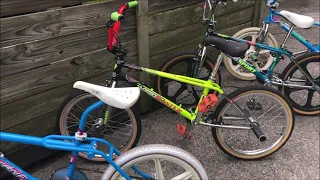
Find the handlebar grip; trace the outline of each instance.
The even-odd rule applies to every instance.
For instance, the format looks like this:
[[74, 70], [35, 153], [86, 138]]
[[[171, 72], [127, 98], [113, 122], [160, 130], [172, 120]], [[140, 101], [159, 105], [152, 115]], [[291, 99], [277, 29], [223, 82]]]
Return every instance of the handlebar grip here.
[[127, 2], [128, 8], [133, 8], [138, 6], [138, 1], [134, 0], [136, 1], [132, 1], [128, 3]]
[[111, 15], [111, 20], [114, 21], [123, 21], [125, 17], [117, 12], [113, 12]]

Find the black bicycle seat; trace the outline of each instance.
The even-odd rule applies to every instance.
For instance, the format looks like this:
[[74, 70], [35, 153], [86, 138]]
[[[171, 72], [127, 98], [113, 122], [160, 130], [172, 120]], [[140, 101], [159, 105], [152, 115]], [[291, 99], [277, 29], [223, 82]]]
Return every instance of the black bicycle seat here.
[[232, 57], [243, 57], [245, 53], [250, 47], [247, 43], [243, 42], [238, 42], [231, 40], [226, 39], [221, 37], [213, 36], [207, 36], [206, 38], [205, 36], [204, 43], [206, 45], [213, 45], [218, 49], [224, 53], [229, 55]]

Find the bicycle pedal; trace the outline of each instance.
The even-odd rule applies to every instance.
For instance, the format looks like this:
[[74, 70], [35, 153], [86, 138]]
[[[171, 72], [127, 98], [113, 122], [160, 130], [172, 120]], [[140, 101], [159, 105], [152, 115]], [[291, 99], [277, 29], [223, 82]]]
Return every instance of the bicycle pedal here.
[[210, 94], [208, 95], [204, 98], [203, 99], [199, 104], [198, 106], [199, 110], [199, 111], [204, 113], [209, 111], [211, 109], [218, 103], [218, 99], [215, 94]]
[[192, 134], [191, 133], [187, 131], [187, 127], [181, 124], [177, 124], [177, 131], [180, 136], [185, 137], [183, 139], [187, 137], [190, 139], [192, 138]]

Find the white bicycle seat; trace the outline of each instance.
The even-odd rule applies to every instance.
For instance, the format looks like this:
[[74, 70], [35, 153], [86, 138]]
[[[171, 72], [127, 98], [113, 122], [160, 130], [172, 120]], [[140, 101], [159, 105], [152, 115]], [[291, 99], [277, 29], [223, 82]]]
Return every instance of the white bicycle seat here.
[[110, 106], [122, 109], [125, 109], [130, 107], [134, 105], [139, 98], [140, 94], [140, 89], [137, 87], [117, 88], [110, 88], [102, 86], [92, 84], [81, 81], [77, 81], [73, 86], [73, 87], [78, 89], [83, 90], [92, 94], [98, 98], [106, 104], [110, 105]]
[[287, 11], [283, 10], [279, 12], [281, 13], [280, 14], [295, 25], [301, 28], [306, 28], [304, 29], [312, 27], [314, 23], [314, 19], [311, 17], [303, 15], [301, 15]]

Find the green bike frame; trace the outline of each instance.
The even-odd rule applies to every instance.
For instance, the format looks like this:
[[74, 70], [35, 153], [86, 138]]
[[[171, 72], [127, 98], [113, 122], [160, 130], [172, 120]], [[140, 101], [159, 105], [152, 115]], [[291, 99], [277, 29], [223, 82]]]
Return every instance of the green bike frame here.
[[[186, 110], [180, 105], [178, 105], [166, 98], [154, 91], [153, 89], [129, 76], [121, 71], [121, 68], [124, 67], [129, 69], [133, 69], [139, 71], [145, 72], [152, 75], [156, 75], [165, 78], [170, 79], [188, 84], [204, 88], [203, 92], [200, 98], [199, 103], [203, 100], [204, 97], [208, 95], [209, 91], [212, 90], [216, 91], [220, 94], [224, 94], [223, 90], [221, 89], [219, 85], [214, 82], [213, 80], [209, 79], [207, 81], [189, 77], [185, 76], [168, 73], [151, 69], [141, 67], [133, 65], [127, 64], [119, 58], [116, 63], [113, 74], [112, 81], [116, 82], [120, 80], [124, 81], [128, 81], [131, 85], [139, 87], [141, 91], [145, 92], [151, 97], [174, 111], [187, 119], [193, 124], [200, 113], [197, 106], [194, 112]], [[198, 123], [201, 124], [201, 119]]]

